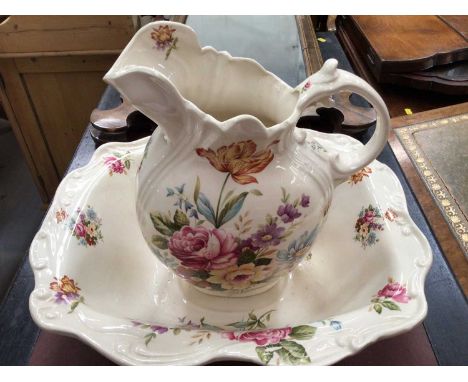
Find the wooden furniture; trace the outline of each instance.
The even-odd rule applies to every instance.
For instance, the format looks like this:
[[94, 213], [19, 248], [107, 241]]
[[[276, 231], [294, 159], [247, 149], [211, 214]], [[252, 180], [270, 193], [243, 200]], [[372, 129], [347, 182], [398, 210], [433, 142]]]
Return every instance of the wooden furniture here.
[[338, 34], [342, 40], [349, 40], [346, 44], [353, 44], [354, 54], [359, 57], [378, 83], [388, 83], [458, 95], [468, 94], [468, 42], [467, 38], [468, 24], [468, 16], [339, 16], [336, 20]]
[[[392, 126], [394, 130], [390, 137], [389, 141], [395, 155], [410, 184], [415, 195], [418, 200], [431, 227], [442, 248], [447, 259], [464, 292], [468, 297], [468, 262], [465, 256], [468, 246], [467, 206], [464, 204], [466, 185], [462, 179], [466, 179], [466, 158], [455, 153], [466, 152], [466, 147], [456, 147], [453, 141], [459, 140], [462, 145], [462, 138], [467, 136], [466, 130], [468, 125], [468, 103], [457, 105], [392, 119]], [[435, 139], [434, 149], [429, 151], [435, 151], [439, 148], [442, 152], [441, 158], [434, 158], [434, 154], [428, 159], [428, 152], [425, 141], [435, 138], [422, 136], [414, 138], [414, 134], [423, 133], [426, 129], [439, 130], [439, 134], [445, 130], [447, 134], [454, 133], [453, 129], [464, 129], [464, 132], [455, 132], [458, 136]], [[438, 165], [441, 160], [446, 163], [442, 166]], [[454, 168], [444, 169], [447, 165]]]
[[133, 35], [134, 29], [132, 18], [128, 16], [10, 16], [0, 23], [0, 98], [42, 198], [45, 203], [51, 200], [81, 137], [91, 111], [98, 101], [105, 87], [102, 77], [115, 60], [117, 56]]
[[356, 73], [372, 85], [380, 94], [386, 103], [391, 117], [395, 117], [405, 115], [405, 110], [408, 109], [415, 113], [465, 102], [468, 101], [468, 96], [464, 95], [441, 95], [435, 92], [430, 92], [419, 89], [413, 89], [392, 84], [387, 84], [379, 83], [370, 68], [364, 56], [360, 50], [356, 45], [348, 29], [344, 27], [344, 21], [351, 18], [348, 16], [338, 16], [336, 20], [336, 34], [342, 46]]

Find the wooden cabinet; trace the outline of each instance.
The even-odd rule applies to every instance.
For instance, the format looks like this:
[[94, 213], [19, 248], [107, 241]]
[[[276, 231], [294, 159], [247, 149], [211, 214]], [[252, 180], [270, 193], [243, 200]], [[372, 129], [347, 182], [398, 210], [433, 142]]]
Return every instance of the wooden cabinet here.
[[105, 87], [102, 77], [134, 34], [135, 29], [132, 17], [128, 16], [10, 16], [0, 24], [0, 95], [2, 104], [6, 112], [43, 200], [47, 203], [51, 200], [88, 122], [90, 113], [97, 103]]

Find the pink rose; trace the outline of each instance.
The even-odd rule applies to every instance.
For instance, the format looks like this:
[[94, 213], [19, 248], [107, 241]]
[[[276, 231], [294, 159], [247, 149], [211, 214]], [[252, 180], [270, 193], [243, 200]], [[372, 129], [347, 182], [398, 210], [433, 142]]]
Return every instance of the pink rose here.
[[109, 168], [112, 172], [117, 173], [123, 173], [125, 169], [125, 167], [121, 160], [119, 159], [114, 156], [110, 156], [105, 158], [105, 163]]
[[105, 164], [108, 166], [113, 165], [111, 164], [119, 159], [114, 156], [109, 156], [105, 158]]
[[209, 230], [204, 227], [195, 227], [185, 226], [179, 231], [174, 233], [169, 241], [168, 246], [171, 254], [181, 261], [182, 265], [194, 269], [202, 270], [221, 269], [234, 265], [237, 261], [237, 256], [236, 251], [237, 245], [233, 236], [220, 229], [213, 229]]
[[365, 213], [364, 218], [363, 218], [365, 222], [369, 222], [369, 223], [373, 222], [374, 218], [375, 218], [375, 214], [373, 212], [369, 211]]
[[410, 298], [406, 295], [407, 291], [405, 287], [401, 285], [397, 282], [392, 282], [394, 283], [388, 283], [383, 289], [378, 291], [378, 297], [390, 298], [397, 302], [404, 303], [408, 303], [408, 302]]
[[75, 234], [78, 237], [85, 237], [86, 235], [86, 227], [81, 223], [77, 223], [74, 228]]
[[119, 160], [119, 161], [114, 162], [111, 167], [113, 172], [116, 173], [123, 173], [124, 171], [124, 167], [123, 163]]
[[241, 342], [255, 342], [257, 345], [262, 346], [273, 344], [277, 344], [291, 333], [292, 329], [291, 327], [284, 327], [286, 328], [273, 329], [269, 329], [261, 331], [241, 332], [227, 332], [222, 335], [231, 340], [237, 340]]

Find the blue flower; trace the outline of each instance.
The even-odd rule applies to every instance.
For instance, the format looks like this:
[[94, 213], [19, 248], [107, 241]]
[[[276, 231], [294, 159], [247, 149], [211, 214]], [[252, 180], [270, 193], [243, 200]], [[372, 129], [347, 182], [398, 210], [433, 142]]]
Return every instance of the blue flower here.
[[332, 328], [336, 330], [341, 330], [342, 328], [342, 323], [339, 321], [335, 320], [331, 320], [330, 322], [330, 326], [334, 327]]
[[193, 208], [194, 206], [187, 200], [185, 200], [185, 211], [187, 212], [188, 210]]
[[86, 214], [89, 220], [92, 221], [96, 220], [97, 219], [97, 215], [95, 211], [90, 207], [88, 207], [86, 211]]
[[287, 250], [282, 250], [277, 253], [278, 260], [283, 261], [290, 261], [296, 258], [296, 257], [305, 255], [304, 249], [309, 249], [315, 238], [317, 233], [317, 229], [310, 231], [306, 231], [298, 238], [290, 243]]
[[194, 209], [190, 209], [189, 214], [190, 217], [195, 217], [193, 218], [199, 219], [199, 217], [197, 211]]

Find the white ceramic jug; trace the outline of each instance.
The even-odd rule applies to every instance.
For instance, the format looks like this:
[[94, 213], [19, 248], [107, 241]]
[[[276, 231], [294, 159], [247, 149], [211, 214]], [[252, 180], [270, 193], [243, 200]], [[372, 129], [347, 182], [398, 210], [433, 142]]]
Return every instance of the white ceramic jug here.
[[[143, 236], [156, 256], [176, 273], [203, 292], [224, 296], [247, 296], [267, 290], [282, 276], [291, 271], [308, 252], [327, 214], [331, 201], [334, 187], [375, 159], [385, 145], [390, 126], [388, 112], [382, 99], [365, 81], [350, 73], [337, 69], [337, 60], [328, 60], [320, 70], [294, 89], [250, 59], [233, 57], [210, 47], [200, 48], [194, 31], [188, 26], [170, 22], [155, 22], [138, 31], [105, 77], [131, 104], [159, 125], [148, 143], [138, 174], [137, 212]], [[354, 151], [329, 153], [324, 150], [314, 150], [306, 140], [306, 131], [295, 127], [304, 109], [327, 103], [333, 94], [344, 90], [362, 95], [373, 105], [377, 114], [377, 127], [369, 143]]]

